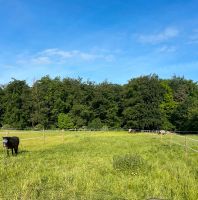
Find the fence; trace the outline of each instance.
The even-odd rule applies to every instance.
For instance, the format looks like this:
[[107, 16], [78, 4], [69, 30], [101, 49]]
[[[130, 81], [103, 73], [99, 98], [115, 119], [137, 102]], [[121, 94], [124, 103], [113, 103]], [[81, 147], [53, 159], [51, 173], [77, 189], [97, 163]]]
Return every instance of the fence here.
[[[189, 154], [189, 151], [191, 151], [195, 153], [198, 153], [198, 140], [185, 135], [185, 136], [180, 135], [177, 133], [170, 133], [163, 135], [164, 134], [160, 134], [160, 141], [164, 143], [169, 143], [170, 146], [172, 146], [172, 144], [178, 145], [179, 146], [183, 148], [184, 148], [185, 158], [187, 158]], [[190, 145], [192, 145], [192, 141], [194, 143], [192, 148]], [[166, 139], [164, 138], [165, 136], [166, 138]], [[197, 149], [194, 148], [196, 147]]]
[[[188, 154], [188, 150], [190, 150], [196, 153], [198, 153], [198, 139], [195, 139], [188, 136], [185, 134], [197, 134], [198, 136], [198, 131], [174, 131], [157, 130], [145, 130], [129, 129], [128, 132], [131, 133], [142, 132], [146, 133], [151, 134], [151, 133], [156, 135], [159, 134], [161, 143], [162, 142], [165, 142], [165, 140], [163, 140], [164, 136], [170, 135], [169, 142], [170, 146], [172, 145], [170, 144], [175, 144], [179, 146], [184, 147], [186, 158]], [[197, 149], [190, 147], [189, 142], [190, 141], [196, 142], [196, 145], [193, 145], [197, 147]], [[181, 139], [182, 139], [182, 143], [179, 143], [176, 138], [176, 140], [173, 140], [174, 135], [175, 136]]]
[[189, 144], [188, 140], [189, 141], [197, 142], [197, 148], [198, 146], [198, 140], [187, 136], [186, 135], [184, 136], [178, 135], [180, 134], [174, 134], [178, 137], [181, 138], [184, 142], [184, 144], [181, 144], [177, 142], [173, 141], [171, 141], [172, 143], [185, 147], [185, 149], [186, 153], [188, 148], [189, 149], [197, 153], [198, 153], [198, 150], [195, 149], [190, 147]]
[[[43, 147], [44, 147], [46, 143], [46, 139], [49, 138], [54, 138], [58, 137], [62, 139], [59, 140], [63, 142], [61, 143], [64, 143], [64, 133], [63, 131], [59, 131], [53, 132], [57, 135], [51, 134], [45, 134], [49, 131], [36, 132], [34, 131], [35, 134], [39, 134], [41, 135], [42, 133], [42, 136], [38, 136], [27, 138], [20, 138], [20, 145], [22, 150], [24, 148], [24, 144], [23, 141], [34, 140], [38, 140], [38, 139], [43, 143]], [[23, 136], [23, 132], [18, 131], [10, 132], [6, 131], [8, 132], [0, 132], [0, 133], [2, 136], [3, 137], [10, 136], [14, 135], [14, 134], [18, 136], [18, 137]], [[25, 134], [28, 134], [33, 133], [31, 132], [27, 133]], [[0, 142], [2, 142], [2, 139], [0, 139]]]
[[[178, 131], [176, 132], [167, 132], [167, 134], [161, 133], [159, 134], [161, 142], [169, 142], [170, 146], [173, 144], [183, 147], [185, 151], [185, 155], [187, 156], [188, 154], [188, 150], [190, 150], [196, 153], [198, 153], [198, 140], [185, 135], [186, 136], [180, 135], [183, 134], [190, 133], [186, 131]], [[20, 141], [24, 141], [31, 140], [42, 139], [43, 141], [44, 146], [45, 144], [47, 135], [45, 134], [49, 131], [42, 131], [42, 136], [37, 137], [25, 138], [21, 138]], [[60, 137], [62, 138], [62, 142], [64, 142], [64, 131], [56, 131], [53, 133], [61, 133], [58, 135], [52, 136], [55, 137]], [[157, 130], [141, 130], [141, 132], [145, 132], [149, 134], [153, 132], [156, 136], [158, 134], [155, 134], [160, 132]], [[197, 144], [192, 147], [190, 146], [189, 141], [192, 141]], [[10, 133], [8, 132], [0, 132], [3, 135], [10, 135]], [[11, 133], [17, 133], [22, 135], [24, 134], [20, 131], [16, 131]], [[167, 137], [165, 141], [164, 136], [169, 136], [168, 140], [167, 141]], [[34, 130], [34, 133], [41, 133], [39, 132], [35, 132]], [[193, 133], [197, 133], [197, 131], [193, 132]], [[176, 137], [176, 139], [174, 139], [174, 137], [175, 135]], [[178, 138], [180, 138], [180, 141], [177, 139]], [[197, 147], [197, 149], [193, 148], [196, 147]], [[190, 132], [191, 134], [192, 132], [192, 131]], [[77, 131], [76, 129], [75, 131]]]

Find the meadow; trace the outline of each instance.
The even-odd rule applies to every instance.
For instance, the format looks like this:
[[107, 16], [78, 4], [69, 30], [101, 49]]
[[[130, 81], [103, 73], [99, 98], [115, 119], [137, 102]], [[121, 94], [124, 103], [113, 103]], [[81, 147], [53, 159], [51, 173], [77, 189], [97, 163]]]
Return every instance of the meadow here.
[[[173, 141], [183, 144], [183, 138], [176, 136], [170, 137], [169, 135], [161, 136], [154, 134], [143, 133], [131, 134], [123, 131], [117, 132], [70, 132], [48, 131], [44, 132], [18, 131], [10, 131], [9, 135], [19, 136], [21, 140], [19, 152], [18, 156], [7, 156], [3, 148], [0, 149], [0, 199], [12, 200], [19, 199], [26, 200], [47, 199], [84, 200], [88, 199], [93, 200], [142, 200], [152, 198], [175, 200], [198, 200], [198, 153], [188, 150], [187, 155], [184, 147], [170, 142]], [[188, 144], [192, 147], [198, 149], [198, 143], [192, 140], [188, 140]], [[2, 137], [6, 132], [1, 131], [0, 134]], [[195, 140], [198, 136], [192, 136]]]

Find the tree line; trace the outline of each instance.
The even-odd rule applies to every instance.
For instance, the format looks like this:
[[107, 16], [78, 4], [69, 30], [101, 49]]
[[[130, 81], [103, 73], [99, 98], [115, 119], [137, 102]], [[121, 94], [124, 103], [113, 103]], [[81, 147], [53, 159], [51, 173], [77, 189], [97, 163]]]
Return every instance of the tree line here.
[[198, 131], [198, 83], [188, 80], [183, 77], [177, 77], [175, 76], [170, 79], [162, 79], [152, 73], [151, 75], [143, 76], [129, 80], [125, 85], [115, 84], [105, 81], [99, 84], [89, 81], [84, 81], [80, 78], [76, 79], [68, 78], [51, 78], [48, 76], [43, 77], [39, 80], [35, 81], [31, 87], [25, 81], [13, 79], [7, 84], [0, 86], [0, 126], [3, 128], [28, 129], [51, 129], [62, 128], [66, 129], [73, 128], [88, 128], [92, 129], [123, 128], [154, 130], [164, 129], [165, 130], [175, 130]]

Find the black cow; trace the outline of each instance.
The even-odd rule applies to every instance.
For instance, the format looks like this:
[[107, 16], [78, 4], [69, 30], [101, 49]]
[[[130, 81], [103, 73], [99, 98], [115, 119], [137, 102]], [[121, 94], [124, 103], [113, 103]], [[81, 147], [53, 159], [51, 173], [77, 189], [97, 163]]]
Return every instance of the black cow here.
[[11, 137], [3, 137], [3, 148], [4, 146], [7, 150], [7, 154], [9, 154], [8, 148], [9, 149], [11, 149], [12, 150], [12, 154], [13, 156], [13, 149], [14, 149], [16, 156], [18, 152], [19, 138], [15, 136]]

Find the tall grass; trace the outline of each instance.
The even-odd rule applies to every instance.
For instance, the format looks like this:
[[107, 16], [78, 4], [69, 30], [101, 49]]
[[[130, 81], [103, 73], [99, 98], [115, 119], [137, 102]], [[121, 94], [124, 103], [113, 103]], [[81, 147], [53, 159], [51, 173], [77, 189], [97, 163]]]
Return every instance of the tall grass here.
[[[45, 142], [43, 138], [32, 140], [21, 140], [20, 151], [18, 156], [6, 156], [5, 152], [1, 148], [0, 155], [1, 160], [0, 169], [0, 199], [28, 199], [78, 199], [103, 200], [107, 199], [122, 200], [126, 199], [139, 200], [153, 198], [177, 200], [187, 199], [194, 200], [198, 200], [198, 154], [189, 152], [188, 157], [186, 158], [182, 147], [175, 145], [170, 145], [168, 137], [161, 142], [160, 137], [154, 135], [142, 134], [129, 134], [125, 132], [63, 132], [65, 133], [48, 132], [45, 136]], [[19, 135], [22, 139], [43, 136], [43, 133], [25, 132], [23, 133], [11, 133], [11, 135]]]

